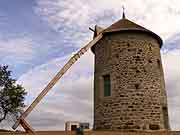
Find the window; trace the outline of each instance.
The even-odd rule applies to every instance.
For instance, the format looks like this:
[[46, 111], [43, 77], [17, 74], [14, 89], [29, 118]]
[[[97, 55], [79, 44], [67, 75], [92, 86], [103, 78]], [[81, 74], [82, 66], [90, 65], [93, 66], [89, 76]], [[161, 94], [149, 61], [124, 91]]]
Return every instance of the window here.
[[77, 129], [77, 125], [71, 125], [71, 131], [75, 131]]
[[110, 79], [110, 75], [105, 75], [103, 76], [104, 84], [104, 94], [105, 98], [106, 96], [110, 96], [111, 94], [111, 88]]

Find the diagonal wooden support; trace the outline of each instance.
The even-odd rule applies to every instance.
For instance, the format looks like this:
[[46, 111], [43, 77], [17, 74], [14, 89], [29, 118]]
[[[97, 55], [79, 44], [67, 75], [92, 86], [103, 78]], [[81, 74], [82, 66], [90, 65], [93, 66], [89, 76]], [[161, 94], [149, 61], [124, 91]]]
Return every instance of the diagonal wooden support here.
[[23, 119], [20, 119], [20, 123], [23, 128], [24, 128], [27, 133], [34, 133], [34, 129]]
[[12, 128], [15, 129], [17, 128], [20, 123], [26, 131], [27, 128], [27, 131], [32, 131], [30, 125], [29, 126], [25, 120], [24, 120], [27, 116], [36, 106], [51, 89], [60, 79], [73, 64], [86, 52], [100, 40], [103, 36], [102, 32], [101, 34], [100, 32], [99, 35], [98, 35], [91, 41], [79, 50], [76, 54], [72, 56], [69, 60], [60, 70], [55, 76], [42, 91], [38, 96], [27, 109], [19, 118], [13, 126]]

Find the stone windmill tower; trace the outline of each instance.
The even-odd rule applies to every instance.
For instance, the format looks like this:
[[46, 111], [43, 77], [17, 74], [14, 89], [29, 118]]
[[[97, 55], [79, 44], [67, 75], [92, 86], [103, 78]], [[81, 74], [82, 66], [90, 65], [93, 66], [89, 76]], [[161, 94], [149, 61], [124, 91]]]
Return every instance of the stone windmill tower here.
[[157, 35], [151, 31], [125, 18], [125, 14], [123, 12], [123, 17], [118, 21], [106, 29], [102, 29], [96, 26], [94, 32], [94, 36], [96, 36], [100, 33], [103, 33], [103, 38], [91, 48], [95, 56], [94, 90], [94, 129], [97, 130], [169, 130], [169, 125], [167, 103], [167, 99], [165, 89], [165, 84], [162, 65], [161, 62], [160, 49], [163, 43], [161, 38]]

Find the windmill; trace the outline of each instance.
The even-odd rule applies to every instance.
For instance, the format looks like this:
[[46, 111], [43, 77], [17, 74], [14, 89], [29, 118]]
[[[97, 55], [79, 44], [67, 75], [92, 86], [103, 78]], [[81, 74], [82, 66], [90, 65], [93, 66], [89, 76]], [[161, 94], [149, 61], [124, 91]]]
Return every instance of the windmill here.
[[76, 54], [71, 57], [68, 61], [59, 71], [54, 77], [46, 86], [42, 91], [31, 104], [17, 120], [15, 123], [12, 127], [14, 129], [16, 129], [21, 123], [21, 125], [25, 130], [25, 131], [29, 133], [33, 133], [34, 131], [34, 130], [25, 120], [25, 119], [38, 104], [47, 94], [53, 87], [70, 68], [77, 60], [93, 46], [103, 37], [103, 29], [101, 27], [97, 26], [95, 26], [95, 30], [91, 28], [89, 29], [94, 32], [94, 37], [92, 41], [91, 41], [79, 50]]

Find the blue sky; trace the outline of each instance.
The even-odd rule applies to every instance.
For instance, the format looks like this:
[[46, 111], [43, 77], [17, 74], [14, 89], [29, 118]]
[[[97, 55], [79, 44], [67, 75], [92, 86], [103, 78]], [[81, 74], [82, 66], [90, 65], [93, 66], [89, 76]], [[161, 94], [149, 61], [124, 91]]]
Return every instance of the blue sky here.
[[[165, 0], [161, 1], [153, 0], [133, 0], [135, 1], [127, 0], [97, 0], [96, 2], [93, 0], [41, 0], [5, 0], [0, 2], [0, 60], [1, 64], [8, 64], [13, 73], [13, 77], [27, 89], [28, 93], [25, 104], [29, 105], [47, 83], [70, 56], [87, 42], [92, 39], [92, 32], [88, 30], [88, 27], [93, 27], [97, 24], [105, 28], [122, 17], [122, 6], [124, 4], [127, 18], [151, 30], [161, 36], [164, 42], [162, 50], [162, 57], [168, 97], [169, 110], [171, 127], [175, 130], [180, 130], [180, 93], [179, 89], [180, 73], [180, 44], [180, 20], [180, 3], [176, 0]], [[93, 55], [90, 50], [81, 60], [77, 62], [41, 103], [37, 107], [26, 120], [37, 130], [58, 130], [64, 128], [64, 122], [70, 120], [87, 121], [92, 124], [93, 112], [93, 66], [94, 60]], [[3, 123], [1, 127], [10, 127], [13, 123]]]
[[[6, 1], [1, 1], [0, 4], [1, 25], [0, 24], [1, 33], [1, 37], [0, 37], [4, 44], [4, 46], [7, 41], [10, 45], [10, 47], [5, 48], [10, 50], [6, 52], [14, 54], [8, 56], [1, 54], [2, 59], [0, 60], [4, 64], [9, 64], [14, 73], [13, 75], [17, 78], [21, 75], [26, 72], [31, 68], [33, 68], [38, 65], [42, 64], [49, 60], [54, 58], [63, 56], [77, 49], [69, 43], [65, 44], [62, 33], [51, 29], [47, 22], [43, 21], [39, 15], [34, 12], [34, 9], [37, 5], [35, 1], [15, 0], [12, 5], [10, 0]], [[16, 53], [20, 53], [18, 57], [16, 57]], [[13, 47], [17, 47], [16, 49]], [[8, 46], [8, 44], [5, 45]]]

